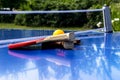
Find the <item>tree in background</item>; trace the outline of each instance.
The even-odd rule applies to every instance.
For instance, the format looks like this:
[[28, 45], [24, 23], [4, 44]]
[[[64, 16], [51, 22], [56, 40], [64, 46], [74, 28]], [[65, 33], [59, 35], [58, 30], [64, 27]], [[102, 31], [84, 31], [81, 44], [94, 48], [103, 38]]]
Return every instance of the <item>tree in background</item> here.
[[[74, 26], [81, 26], [85, 25], [83, 24], [87, 22], [86, 15], [87, 14], [81, 13], [69, 13], [65, 14], [38, 14], [32, 15], [34, 14], [28, 15], [17, 15], [15, 19], [15, 23], [18, 24], [20, 24], [30, 26], [45, 26], [60, 27], [65, 27], [69, 26], [67, 27]], [[90, 7], [94, 4], [95, 4], [93, 0], [57, 0], [53, 1], [49, 0], [27, 0], [27, 4], [25, 4], [21, 6], [20, 5], [20, 10], [73, 10], [88, 9]]]
[[[18, 10], [72, 10], [89, 9], [94, 9], [103, 8], [101, 7], [105, 4], [109, 5], [120, 2], [120, 0], [0, 0], [0, 7], [3, 8], [10, 8], [11, 11], [14, 8]], [[30, 14], [28, 15], [24, 14], [20, 14], [16, 15], [15, 14], [15, 20], [13, 20], [15, 23], [16, 24], [30, 26], [48, 26], [59, 27], [63, 26], [64, 27], [69, 26], [67, 27], [74, 26], [85, 26], [90, 27], [90, 25], [96, 25], [97, 22], [101, 21], [102, 17], [102, 13], [98, 13], [94, 14], [90, 13], [83, 14], [79, 13], [74, 13], [68, 14], [69, 13], [65, 14], [34, 14], [36, 15]], [[6, 18], [3, 15], [2, 17], [1, 15], [0, 20], [4, 21], [8, 21], [9, 18]], [[114, 13], [116, 13], [116, 9], [110, 11], [114, 11]], [[11, 22], [14, 17], [12, 18], [10, 18], [11, 20]], [[6, 20], [2, 20], [3, 17]], [[117, 12], [117, 16], [119, 13], [120, 12]], [[87, 23], [86, 25], [84, 24]], [[111, 6], [113, 7], [115, 6]], [[112, 9], [114, 8], [110, 8]], [[95, 20], [96, 22], [94, 22]]]
[[[12, 10], [17, 9], [19, 9], [21, 7], [19, 6], [27, 2], [25, 1], [27, 0], [0, 0], [0, 6], [1, 10], [7, 10], [5, 9], [9, 10], [8, 9], [12, 11]], [[6, 15], [2, 14], [1, 16], [0, 14], [0, 22], [6, 23], [4, 22], [9, 23], [14, 22], [15, 15], [11, 15], [10, 13], [10, 15]]]
[[20, 5], [21, 4], [27, 2], [24, 0], [0, 0], [1, 7], [4, 8], [10, 8], [11, 11], [14, 7], [15, 8], [18, 9]]

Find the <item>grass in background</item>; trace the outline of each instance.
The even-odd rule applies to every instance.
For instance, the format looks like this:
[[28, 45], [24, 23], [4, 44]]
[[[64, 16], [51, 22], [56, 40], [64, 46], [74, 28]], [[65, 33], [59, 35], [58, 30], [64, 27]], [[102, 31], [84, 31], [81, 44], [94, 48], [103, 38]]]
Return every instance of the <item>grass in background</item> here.
[[49, 27], [42, 27], [44, 26], [40, 27], [35, 27], [21, 26], [10, 23], [0, 23], [0, 29], [21, 29], [34, 30], [54, 30], [58, 29], [69, 30], [89, 30], [87, 28], [83, 28], [75, 27], [69, 27], [65, 28], [64, 26], [64, 28], [60, 27], [62, 28]]

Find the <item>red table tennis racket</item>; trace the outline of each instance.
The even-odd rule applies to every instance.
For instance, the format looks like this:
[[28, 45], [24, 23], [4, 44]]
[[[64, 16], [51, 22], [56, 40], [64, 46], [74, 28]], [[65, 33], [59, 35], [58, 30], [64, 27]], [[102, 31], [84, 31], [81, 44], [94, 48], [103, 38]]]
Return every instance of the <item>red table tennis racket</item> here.
[[23, 42], [13, 43], [15, 44], [9, 44], [8, 47], [10, 49], [15, 49], [28, 46], [31, 45], [42, 43], [47, 42], [60, 41], [74, 41], [75, 37], [74, 38], [74, 33], [64, 33], [66, 34], [62, 34], [53, 36], [47, 36], [47, 37], [34, 40], [27, 41]]

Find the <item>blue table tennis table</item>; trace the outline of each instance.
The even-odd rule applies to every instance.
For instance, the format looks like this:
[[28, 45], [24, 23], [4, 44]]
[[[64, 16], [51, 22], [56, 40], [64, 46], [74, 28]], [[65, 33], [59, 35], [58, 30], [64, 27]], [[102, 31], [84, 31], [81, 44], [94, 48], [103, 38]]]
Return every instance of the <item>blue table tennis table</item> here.
[[[35, 50], [9, 50], [7, 46], [10, 43], [19, 41], [19, 39], [23, 40], [30, 39], [32, 39], [28, 37], [38, 38], [34, 36], [41, 36], [37, 34], [40, 32], [27, 30], [20, 33], [19, 34], [17, 33], [19, 30], [0, 30], [1, 32], [0, 37], [0, 80], [120, 80], [120, 34], [119, 32], [113, 33], [106, 33], [97, 31], [93, 31], [79, 32], [81, 31], [75, 32], [75, 34], [76, 38], [81, 40], [81, 41], [80, 45], [75, 45], [74, 49], [72, 50], [68, 50], [56, 48], [57, 49]], [[12, 31], [11, 35], [10, 33]], [[25, 34], [28, 33], [30, 34]]]

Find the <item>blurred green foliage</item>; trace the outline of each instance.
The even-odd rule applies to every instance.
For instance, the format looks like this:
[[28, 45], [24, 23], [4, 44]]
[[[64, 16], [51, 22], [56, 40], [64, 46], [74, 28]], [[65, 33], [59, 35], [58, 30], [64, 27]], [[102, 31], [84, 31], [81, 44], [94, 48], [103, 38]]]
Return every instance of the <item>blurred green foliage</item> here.
[[112, 23], [114, 31], [120, 31], [120, 3], [115, 3], [110, 6], [111, 10], [111, 15]]
[[[76, 26], [83, 27], [83, 26], [87, 28], [94, 28], [99, 21], [103, 22], [102, 17], [103, 19], [102, 14], [103, 13], [97, 12], [95, 14], [93, 13], [76, 13], [58, 14], [26, 14], [10, 15], [4, 16], [6, 15], [0, 15], [0, 22], [6, 22], [10, 23], [13, 22], [18, 25], [31, 26], [41, 26], [58, 27], [71, 27]], [[106, 4], [110, 6], [111, 10], [111, 15], [112, 21], [115, 18], [120, 18], [120, 10], [119, 12], [120, 5], [119, 0], [15, 0], [0, 0], [0, 6], [1, 8], [6, 7], [10, 7], [10, 10], [14, 9], [17, 10], [73, 10], [90, 9], [97, 9], [102, 8], [103, 5]], [[113, 23], [113, 28], [115, 31], [119, 31], [120, 30], [119, 28], [120, 22], [118, 21]], [[5, 3], [8, 2], [10, 3]], [[113, 6], [116, 5], [118, 6]]]
[[[59, 27], [68, 27], [73, 26], [71, 27], [76, 26], [84, 26], [84, 23], [88, 22], [88, 20], [85, 13], [71, 13], [61, 14], [57, 13], [59, 14], [31, 14], [27, 15], [27, 14], [24, 16], [20, 14], [16, 15], [15, 19], [15, 23], [20, 25], [33, 26], [44, 26]], [[28, 0], [27, 4], [26, 5], [28, 6], [20, 6], [20, 10], [72, 10], [87, 9], [93, 5], [91, 4], [96, 4], [93, 1], [89, 0], [83, 0], [85, 1], [79, 0], [54, 0], [56, 1], [47, 0], [41, 1], [43, 0]], [[87, 4], [89, 5], [86, 5]]]

